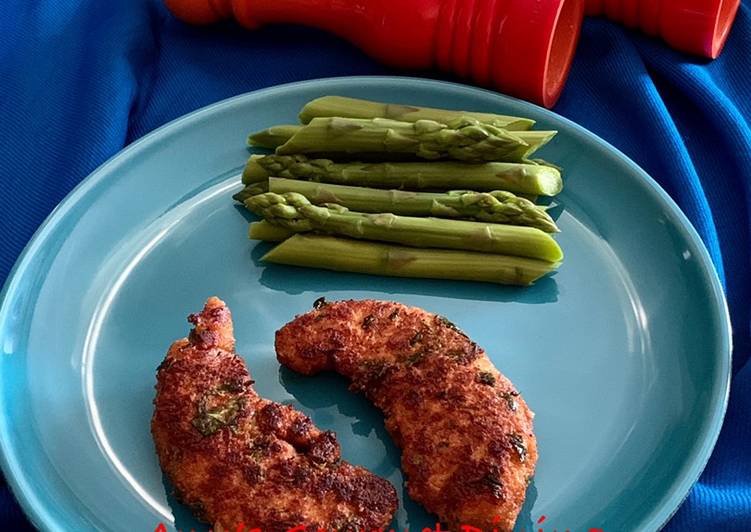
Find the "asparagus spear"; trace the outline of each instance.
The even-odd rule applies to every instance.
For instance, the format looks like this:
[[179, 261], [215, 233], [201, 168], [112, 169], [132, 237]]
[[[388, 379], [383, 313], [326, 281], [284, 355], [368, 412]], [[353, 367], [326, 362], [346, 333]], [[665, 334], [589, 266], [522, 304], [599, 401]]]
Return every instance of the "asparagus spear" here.
[[252, 191], [252, 187], [247, 186], [232, 196], [238, 202], [242, 203], [249, 197], [253, 195]]
[[560, 247], [548, 234], [536, 228], [510, 225], [446, 219], [399, 216], [390, 213], [372, 214], [353, 212], [339, 205], [329, 204], [322, 206], [313, 205], [305, 196], [295, 193], [277, 194], [270, 192], [246, 198], [244, 205], [251, 211], [264, 217], [267, 221], [296, 232], [317, 231], [355, 238], [391, 242], [412, 246], [470, 250], [535, 258], [552, 262], [560, 261], [563, 257]]
[[354, 211], [366, 213], [388, 213], [411, 216], [433, 216], [441, 218], [467, 218], [482, 221], [536, 227], [546, 232], [558, 232], [558, 228], [543, 207], [536, 206], [532, 201], [518, 197], [509, 191], [476, 192], [472, 191], [451, 191], [444, 193], [416, 192], [396, 190], [387, 190], [320, 183], [271, 177], [269, 181], [269, 191], [278, 194], [294, 192], [304, 195], [311, 202], [318, 205], [329, 203], [335, 203]]
[[243, 203], [249, 197], [269, 191], [268, 181], [264, 181], [262, 182], [258, 182], [248, 185], [243, 189], [233, 195], [233, 199], [239, 202]]
[[270, 155], [252, 157], [243, 174], [243, 182], [250, 183], [267, 179], [270, 175], [292, 179], [306, 179], [323, 182], [379, 188], [438, 189], [464, 188], [481, 191], [508, 190], [517, 193], [552, 196], [563, 190], [560, 172], [555, 168], [531, 164], [497, 163], [467, 164], [447, 161], [435, 162], [369, 163], [336, 163], [327, 159], [310, 159], [303, 155], [286, 156]]
[[258, 182], [262, 182], [268, 180], [268, 175], [258, 163], [265, 156], [257, 154], [250, 155], [250, 157], [242, 173], [242, 182], [247, 185]]
[[[442, 156], [468, 161], [503, 160], [537, 164], [528, 157], [553, 138], [557, 131], [510, 131], [490, 125], [482, 124], [470, 119], [457, 119], [448, 126], [427, 120], [410, 123], [379, 119], [317, 118], [306, 126], [276, 126], [250, 135], [247, 142], [250, 146], [275, 149], [278, 154], [311, 153], [335, 156], [345, 154], [349, 156], [402, 158], [409, 157], [434, 158], [416, 152], [420, 144], [414, 131], [423, 128], [443, 130], [447, 133], [435, 132], [431, 135], [423, 134], [420, 138], [430, 138], [450, 142], [449, 147], [454, 147], [463, 136], [451, 135], [458, 132], [480, 136], [473, 142], [486, 155], [493, 152], [487, 147], [496, 146], [495, 154], [505, 153], [503, 157], [475, 158], [470, 149], [456, 150]], [[357, 150], [352, 142], [353, 136], [341, 137], [349, 130], [359, 132], [353, 137], [368, 145], [363, 149]], [[480, 138], [491, 130], [497, 132], [484, 140]], [[399, 124], [398, 132], [388, 125]], [[354, 129], [366, 124], [365, 131]], [[332, 145], [330, 141], [338, 138], [339, 142]], [[329, 122], [335, 123], [333, 129], [328, 126]], [[407, 149], [409, 143], [414, 144], [413, 148]], [[298, 141], [290, 143], [296, 136]], [[392, 148], [386, 148], [387, 142]]]
[[272, 149], [283, 144], [289, 140], [302, 127], [298, 125], [276, 125], [251, 135], [248, 139], [249, 145]]
[[352, 240], [321, 235], [296, 234], [274, 247], [262, 259], [266, 262], [331, 270], [401, 277], [452, 279], [518, 285], [529, 285], [544, 275], [555, 270], [559, 264], [532, 259], [501, 255], [489, 255], [476, 252], [439, 249], [421, 249], [382, 243]]
[[448, 110], [389, 103], [383, 103], [339, 96], [325, 96], [311, 101], [304, 106], [299, 115], [300, 121], [305, 124], [309, 123], [313, 118], [322, 117], [375, 118], [385, 118], [409, 122], [425, 119], [445, 123], [463, 117], [469, 118], [509, 130], [528, 130], [535, 124], [533, 120], [525, 118], [487, 113]]
[[254, 240], [273, 241], [281, 241], [295, 234], [294, 231], [272, 224], [265, 220], [250, 223], [248, 234], [249, 238]]
[[507, 130], [468, 119], [459, 119], [446, 124], [423, 119], [413, 123], [378, 118], [370, 119], [335, 118], [316, 118], [296, 132], [287, 142], [276, 149], [277, 154], [329, 152], [346, 154], [355, 153], [387, 153], [408, 154], [427, 159], [449, 158], [471, 162], [498, 160], [520, 161], [530, 155], [535, 149], [519, 136]]
[[528, 144], [528, 148], [519, 147], [504, 160], [533, 164], [548, 165], [543, 159], [532, 160], [528, 157], [553, 139], [558, 131], [534, 130], [535, 131], [519, 131], [513, 133]]

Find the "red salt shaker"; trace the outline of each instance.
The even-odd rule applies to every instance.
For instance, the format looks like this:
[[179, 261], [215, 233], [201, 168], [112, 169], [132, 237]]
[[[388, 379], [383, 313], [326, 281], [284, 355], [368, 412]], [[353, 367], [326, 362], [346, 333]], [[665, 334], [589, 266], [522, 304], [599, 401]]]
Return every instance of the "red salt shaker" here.
[[626, 27], [637, 28], [650, 36], [659, 36], [671, 46], [679, 50], [713, 59], [719, 55], [725, 42], [739, 6], [740, 0], [586, 0], [586, 15], [603, 15], [612, 20], [622, 22]]
[[584, 9], [584, 0], [165, 0], [168, 7], [179, 18], [191, 24], [206, 24], [234, 16], [243, 27], [254, 28], [270, 23], [294, 23], [312, 26], [333, 32], [352, 42], [374, 58], [397, 67], [412, 69], [438, 68], [471, 79], [479, 85], [493, 86], [503, 92], [552, 107], [558, 99], [569, 70], [578, 38]]

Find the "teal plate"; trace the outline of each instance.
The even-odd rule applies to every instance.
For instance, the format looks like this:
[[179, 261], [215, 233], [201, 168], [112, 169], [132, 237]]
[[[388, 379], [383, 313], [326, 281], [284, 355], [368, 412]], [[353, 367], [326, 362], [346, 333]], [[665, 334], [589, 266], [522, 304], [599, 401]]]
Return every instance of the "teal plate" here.
[[[384, 429], [381, 414], [334, 376], [301, 377], [278, 367], [273, 349], [274, 331], [320, 298], [387, 298], [446, 315], [486, 349], [498, 368], [513, 380], [535, 413], [540, 460], [516, 528], [579, 531], [593, 527], [622, 531], [659, 529], [676, 510], [705, 465], [720, 430], [727, 399], [730, 367], [729, 323], [723, 294], [705, 249], [684, 215], [657, 184], [624, 155], [577, 125], [531, 104], [461, 85], [406, 78], [341, 78], [285, 85], [233, 98], [176, 120], [145, 137], [102, 166], [69, 195], [37, 232], [6, 283], [0, 316], [0, 432], [4, 474], [34, 524], [47, 531], [153, 531], [161, 521], [169, 528], [207, 530], [168, 494], [149, 433], [156, 369], [171, 342], [187, 333], [186, 315], [199, 309], [210, 294], [225, 298], [235, 317], [238, 352], [244, 356], [263, 396], [299, 407], [320, 427], [337, 432], [345, 458], [389, 479], [397, 488], [401, 502], [393, 526], [418, 530], [436, 520], [406, 496], [398, 453]], [[384, 278], [259, 264], [262, 248], [246, 239], [247, 218], [230, 200], [247, 155], [246, 133], [277, 123], [291, 123], [304, 102], [327, 93], [390, 101], [523, 115], [561, 133], [540, 154], [567, 169], [558, 239], [567, 256], [559, 272], [527, 289], [472, 283]]]

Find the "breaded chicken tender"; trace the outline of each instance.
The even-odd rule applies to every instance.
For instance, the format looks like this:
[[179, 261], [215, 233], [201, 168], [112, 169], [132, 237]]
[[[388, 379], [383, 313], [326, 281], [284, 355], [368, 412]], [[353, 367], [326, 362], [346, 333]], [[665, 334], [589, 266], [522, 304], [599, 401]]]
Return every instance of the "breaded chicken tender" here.
[[537, 462], [537, 447], [532, 425], [533, 414], [510, 381], [495, 368], [483, 350], [447, 319], [420, 309], [396, 303], [370, 300], [326, 303], [319, 299], [313, 311], [298, 317], [276, 333], [277, 359], [286, 367], [306, 375], [311, 375], [324, 370], [333, 370], [351, 379], [351, 389], [361, 392], [384, 412], [387, 429], [402, 451], [402, 469], [406, 476], [409, 496], [440, 517], [452, 531], [465, 524], [488, 530], [512, 530], [525, 498], [526, 489]]
[[235, 354], [232, 319], [229, 310], [220, 299], [210, 298], [202, 312], [188, 317], [194, 326], [188, 337], [174, 342], [158, 370], [152, 432], [161, 465], [174, 486], [177, 497], [192, 508], [200, 519], [213, 525], [215, 530], [236, 530], [239, 525], [274, 532], [302, 525], [308, 530], [325, 529], [349, 530], [388, 527], [398, 504], [395, 490], [390, 483], [366, 470], [340, 460], [340, 449], [334, 433], [319, 431], [308, 417], [291, 407], [262, 398], [252, 388], [253, 383], [243, 360]]

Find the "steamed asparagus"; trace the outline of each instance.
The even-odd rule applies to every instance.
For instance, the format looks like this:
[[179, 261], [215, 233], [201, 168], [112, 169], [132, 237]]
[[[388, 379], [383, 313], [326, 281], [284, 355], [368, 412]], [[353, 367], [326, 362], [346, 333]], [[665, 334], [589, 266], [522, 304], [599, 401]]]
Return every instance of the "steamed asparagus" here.
[[311, 101], [304, 106], [299, 115], [300, 121], [305, 124], [309, 123], [313, 118], [324, 117], [369, 118], [385, 118], [409, 122], [414, 122], [425, 119], [443, 123], [447, 123], [458, 118], [465, 117], [509, 130], [528, 130], [535, 124], [533, 120], [525, 118], [487, 113], [460, 111], [370, 101], [366, 100], [339, 96], [325, 96]]
[[299, 125], [283, 125], [279, 126], [275, 126], [250, 134], [247, 140], [248, 145], [252, 147], [257, 147], [270, 149], [274, 149], [284, 144], [305, 126]]
[[354, 211], [366, 213], [392, 213], [397, 215], [418, 216], [433, 216], [441, 218], [467, 218], [482, 221], [536, 227], [546, 232], [557, 232], [558, 228], [543, 207], [537, 206], [529, 200], [519, 197], [508, 191], [476, 192], [472, 191], [451, 191], [444, 193], [414, 192], [395, 190], [383, 190], [370, 188], [318, 183], [280, 178], [269, 178], [269, 191], [278, 194], [294, 192], [304, 195], [311, 202], [318, 205], [329, 203], [335, 203]]
[[266, 241], [282, 241], [295, 234], [295, 232], [280, 226], [271, 223], [265, 220], [249, 223], [248, 235], [250, 239]]
[[352, 240], [321, 235], [296, 234], [276, 246], [261, 259], [274, 263], [331, 270], [401, 277], [428, 278], [464, 280], [519, 285], [528, 285], [556, 269], [558, 264], [534, 259], [474, 252], [439, 249], [421, 249], [382, 243]]
[[[556, 131], [510, 131], [470, 119], [463, 118], [452, 121], [448, 125], [429, 120], [420, 120], [414, 123], [383, 119], [334, 118], [315, 118], [309, 124], [299, 127], [284, 144], [278, 145], [281, 130], [272, 128], [251, 135], [248, 141], [251, 145], [277, 149], [276, 154], [319, 153], [349, 155], [377, 154], [381, 156], [408, 155], [430, 160], [447, 158], [470, 162], [497, 161], [521, 162], [527, 160], [530, 155], [554, 137]], [[289, 126], [276, 126], [286, 132], [293, 132]]]
[[248, 198], [254, 195], [260, 194], [269, 191], [269, 187], [268, 180], [260, 182], [256, 182], [246, 186], [245, 188], [236, 193], [232, 196], [235, 200], [242, 203]]
[[[278, 125], [250, 134], [247, 140], [248, 146], [271, 149], [275, 149], [283, 145], [306, 126], [302, 125]], [[558, 169], [558, 167], [542, 159], [529, 159], [528, 157], [551, 140], [557, 133], [557, 131], [539, 130], [532, 131], [518, 130], [506, 130], [526, 143], [527, 147], [521, 148], [513, 155], [524, 156], [519, 161], [528, 164], [549, 165]], [[311, 153], [335, 153], [325, 149], [324, 145]], [[358, 154], [372, 156], [378, 152], [361, 152]], [[392, 159], [394, 155], [392, 151], [391, 155]]]
[[302, 126], [296, 125], [275, 125], [251, 135], [247, 141], [250, 145], [273, 149], [287, 142], [294, 134], [300, 130]]
[[398, 153], [414, 155], [429, 160], [448, 158], [474, 162], [503, 159], [514, 154], [520, 149], [525, 149], [530, 146], [514, 134], [502, 129], [467, 120], [446, 125], [434, 121], [422, 120], [413, 123], [384, 119], [356, 119], [336, 118], [316, 118], [297, 132], [284, 144], [276, 149], [278, 154], [313, 153], [323, 151], [334, 153]]
[[489, 163], [471, 164], [446, 161], [434, 162], [368, 163], [336, 163], [327, 159], [311, 159], [303, 155], [273, 155], [263, 156], [253, 155], [250, 159], [243, 173], [243, 182], [247, 184], [266, 180], [271, 176], [377, 188], [438, 189], [462, 188], [480, 191], [507, 190], [517, 193], [552, 196], [559, 193], [563, 186], [560, 172], [553, 167], [531, 164], [505, 163], [493, 162]]
[[563, 257], [560, 247], [548, 234], [536, 228], [469, 221], [400, 216], [390, 213], [372, 214], [353, 212], [337, 204], [314, 205], [303, 195], [296, 193], [277, 194], [271, 192], [248, 197], [244, 204], [248, 209], [274, 224], [297, 232], [316, 231], [362, 239], [385, 241], [417, 247], [427, 247], [470, 250], [535, 258], [552, 262], [560, 261]]
[[242, 183], [248, 185], [258, 182], [268, 181], [267, 180], [269, 176], [263, 168], [259, 164], [260, 161], [266, 157], [275, 157], [273, 156], [266, 156], [257, 154], [253, 154], [249, 158], [243, 171], [242, 176]]

